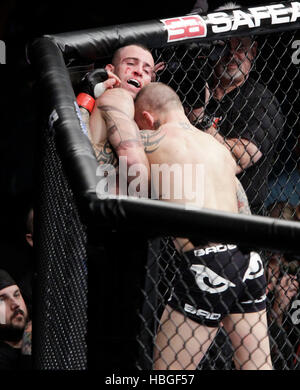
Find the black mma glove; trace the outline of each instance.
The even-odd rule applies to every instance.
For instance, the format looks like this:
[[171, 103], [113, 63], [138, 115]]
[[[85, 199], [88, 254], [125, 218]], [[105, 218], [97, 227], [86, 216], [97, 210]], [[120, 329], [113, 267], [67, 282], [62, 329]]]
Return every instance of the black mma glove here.
[[194, 121], [193, 125], [199, 129], [203, 131], [207, 130], [208, 129], [212, 126], [215, 128], [217, 128], [217, 123], [219, 122], [219, 118], [215, 118], [215, 117], [204, 114], [201, 121], [197, 120]]
[[81, 91], [77, 97], [77, 102], [80, 107], [87, 109], [90, 113], [93, 109], [95, 103], [95, 99], [102, 95], [103, 91], [104, 93], [107, 87], [102, 83], [108, 79], [108, 75], [106, 69], [100, 68], [86, 74], [82, 79], [79, 87]]

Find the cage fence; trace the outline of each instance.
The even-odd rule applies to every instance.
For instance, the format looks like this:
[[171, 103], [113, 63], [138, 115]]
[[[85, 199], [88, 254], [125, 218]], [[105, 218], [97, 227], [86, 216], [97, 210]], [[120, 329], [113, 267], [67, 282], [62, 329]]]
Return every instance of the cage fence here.
[[[45, 37], [32, 44], [30, 59], [39, 73], [50, 72], [39, 81], [43, 89], [50, 88], [51, 99], [46, 105], [45, 115], [52, 118], [41, 135], [40, 173], [36, 204], [38, 293], [35, 323], [35, 367], [41, 369], [96, 369], [100, 361], [103, 368], [126, 367], [149, 370], [155, 367], [206, 370], [229, 370], [254, 366], [257, 370], [267, 363], [268, 343], [273, 367], [277, 369], [299, 369], [300, 280], [298, 234], [300, 181], [299, 170], [299, 62], [295, 53], [299, 36], [299, 23], [270, 23], [256, 28], [243, 28], [223, 34], [212, 34], [208, 16], [201, 15], [209, 29], [206, 39], [193, 38], [166, 43], [166, 23], [155, 21], [142, 24], [144, 33], [135, 30], [132, 24], [119, 29], [117, 38], [115, 27], [86, 32]], [[244, 140], [256, 146], [262, 156], [257, 160], [255, 154], [250, 156], [249, 166], [238, 175], [247, 194], [253, 216], [236, 222], [232, 219], [221, 223], [213, 212], [209, 219], [200, 215], [185, 214], [175, 208], [163, 213], [151, 204], [135, 203], [127, 216], [125, 204], [95, 200], [96, 170], [97, 164], [87, 137], [83, 134], [75, 100], [76, 83], [84, 71], [102, 65], [116, 47], [136, 41], [144, 43], [151, 48], [155, 62], [165, 62], [164, 69], [157, 74], [157, 80], [168, 84], [177, 92], [191, 121], [202, 130], [212, 118], [218, 118], [218, 131], [228, 139]], [[224, 71], [216, 75], [216, 66], [227, 66], [234, 51], [239, 52], [239, 69], [244, 77], [247, 71], [240, 65], [249, 63], [250, 71], [246, 86], [234, 89], [220, 100], [214, 98], [214, 91], [220, 86]], [[179, 255], [173, 240], [175, 230], [201, 241], [192, 259], [189, 252]], [[261, 317], [252, 324], [249, 314], [262, 313], [266, 305], [266, 320]], [[287, 14], [295, 7], [289, 1], [285, 9]], [[152, 227], [141, 232], [141, 222]], [[239, 313], [244, 313], [236, 323], [232, 323]], [[221, 323], [217, 332], [214, 328], [216, 321]], [[243, 337], [238, 333], [247, 329], [248, 333]], [[265, 320], [268, 329], [260, 329]], [[236, 162], [242, 165], [243, 156]], [[54, 78], [50, 71], [55, 66]], [[197, 223], [203, 227], [197, 231]]]

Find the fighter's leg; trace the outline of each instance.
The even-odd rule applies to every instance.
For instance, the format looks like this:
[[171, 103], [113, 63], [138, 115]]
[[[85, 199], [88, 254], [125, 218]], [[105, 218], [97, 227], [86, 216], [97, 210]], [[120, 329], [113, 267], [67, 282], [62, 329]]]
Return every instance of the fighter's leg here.
[[234, 361], [237, 369], [250, 370], [271, 370], [272, 366], [268, 333], [266, 310], [261, 310], [261, 311], [250, 313], [243, 313], [231, 314], [223, 319], [223, 325], [231, 340], [234, 350]]
[[167, 305], [162, 315], [161, 322], [156, 338], [154, 350], [154, 369], [159, 370], [191, 370], [196, 368], [216, 335], [218, 328], [209, 327], [201, 325], [190, 319]]

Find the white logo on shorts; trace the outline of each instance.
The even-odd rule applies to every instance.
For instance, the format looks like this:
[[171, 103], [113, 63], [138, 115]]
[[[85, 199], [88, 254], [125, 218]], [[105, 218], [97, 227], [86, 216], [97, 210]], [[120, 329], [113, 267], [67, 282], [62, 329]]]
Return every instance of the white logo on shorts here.
[[199, 288], [204, 291], [211, 293], [218, 293], [222, 292], [226, 290], [230, 287], [235, 287], [236, 285], [230, 281], [220, 276], [213, 271], [209, 268], [203, 265], [194, 264], [189, 269], [195, 272], [195, 280]]
[[195, 249], [194, 251], [194, 255], [196, 256], [200, 256], [207, 255], [211, 253], [216, 253], [223, 252], [237, 248], [237, 246], [235, 245], [227, 244], [229, 245], [224, 245], [220, 244], [220, 245], [208, 247], [207, 248]]
[[263, 294], [260, 298], [252, 300], [242, 301], [241, 304], [247, 304], [260, 303], [266, 300], [266, 294]]
[[243, 278], [243, 282], [248, 279], [251, 280], [259, 277], [264, 274], [264, 269], [262, 261], [258, 253], [254, 252], [250, 252], [250, 258], [248, 267]]
[[221, 314], [217, 313], [212, 313], [202, 309], [197, 309], [193, 306], [186, 303], [184, 307], [184, 310], [188, 313], [190, 313], [196, 315], [200, 317], [204, 317], [207, 319], [214, 320], [218, 320], [221, 316]]

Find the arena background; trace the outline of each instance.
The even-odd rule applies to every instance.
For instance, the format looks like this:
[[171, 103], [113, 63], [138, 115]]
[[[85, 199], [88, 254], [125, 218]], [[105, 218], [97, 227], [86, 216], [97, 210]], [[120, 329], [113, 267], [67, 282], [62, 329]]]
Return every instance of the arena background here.
[[[112, 5], [112, 9], [104, 9], [102, 4], [94, 4], [88, 9], [83, 9], [83, 6], [76, 7], [73, 3], [61, 5], [58, 1], [42, 3], [30, 1], [23, 4], [16, 4], [16, 2], [3, 2], [1, 13], [1, 39], [5, 42], [7, 51], [7, 65], [1, 67], [1, 101], [3, 126], [1, 148], [1, 190], [3, 197], [2, 205], [1, 244], [2, 253], [1, 260], [1, 267], [8, 269], [16, 278], [20, 277], [27, 268], [32, 266], [30, 252], [24, 241], [24, 217], [31, 199], [34, 186], [34, 178], [35, 166], [34, 162], [36, 119], [36, 104], [32, 90], [33, 74], [25, 59], [25, 44], [31, 39], [40, 35], [79, 30], [88, 28], [155, 19], [187, 14], [193, 5], [194, 1], [186, 1], [182, 4], [166, 1], [162, 2], [152, 1], [146, 13], [144, 5], [136, 1], [130, 2], [130, 6], [122, 2], [116, 6]], [[213, 9], [224, 2], [219, 1], [209, 2], [209, 9]], [[261, 2], [251, 2], [252, 6], [265, 3]], [[246, 5], [245, 1], [238, 4]]]

